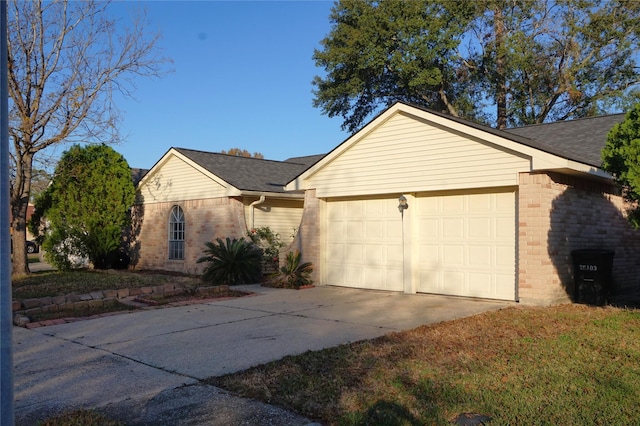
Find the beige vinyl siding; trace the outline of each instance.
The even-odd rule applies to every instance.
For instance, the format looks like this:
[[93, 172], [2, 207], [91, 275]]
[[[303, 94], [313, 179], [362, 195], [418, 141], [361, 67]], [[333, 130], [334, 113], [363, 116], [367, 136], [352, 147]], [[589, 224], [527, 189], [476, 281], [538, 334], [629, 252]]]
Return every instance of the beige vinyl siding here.
[[177, 201], [210, 198], [224, 197], [226, 194], [226, 188], [209, 177], [186, 162], [172, 155], [161, 168], [146, 180], [139, 190], [138, 197], [138, 202], [141, 203]]
[[[265, 202], [254, 207], [254, 228], [267, 226], [280, 235], [281, 241], [287, 244], [293, 239], [291, 237], [300, 225], [303, 211], [303, 200], [285, 200], [271, 199], [267, 198]], [[247, 198], [244, 200], [245, 208], [245, 219], [248, 227], [251, 227], [251, 209], [250, 204], [258, 199], [256, 198]]]
[[417, 118], [398, 113], [366, 135], [311, 177], [307, 187], [316, 188], [318, 197], [346, 196], [403, 192], [413, 192], [517, 185], [518, 172], [530, 170], [530, 160], [487, 143], [467, 138], [461, 135], [437, 127]]

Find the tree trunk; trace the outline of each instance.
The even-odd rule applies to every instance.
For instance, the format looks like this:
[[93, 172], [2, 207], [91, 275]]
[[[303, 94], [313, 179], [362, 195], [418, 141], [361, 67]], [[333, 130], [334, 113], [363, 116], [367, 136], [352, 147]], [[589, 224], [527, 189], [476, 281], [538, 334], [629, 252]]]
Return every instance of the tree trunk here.
[[16, 161], [22, 162], [22, 167], [17, 167], [16, 177], [11, 188], [11, 210], [12, 216], [11, 223], [13, 252], [12, 275], [22, 275], [30, 273], [26, 248], [27, 213], [29, 201], [33, 155], [27, 153], [23, 155], [16, 155]]
[[498, 130], [507, 128], [507, 91], [506, 68], [506, 55], [504, 43], [505, 32], [505, 28], [503, 11], [498, 4], [494, 12], [495, 49], [496, 59], [495, 88], [496, 92], [497, 120], [496, 126]]

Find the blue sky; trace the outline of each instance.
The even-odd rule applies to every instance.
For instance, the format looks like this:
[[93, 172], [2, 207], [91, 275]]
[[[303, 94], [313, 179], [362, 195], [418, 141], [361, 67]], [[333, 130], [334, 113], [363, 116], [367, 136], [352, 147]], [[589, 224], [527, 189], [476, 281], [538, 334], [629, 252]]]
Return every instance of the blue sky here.
[[[151, 30], [159, 30], [163, 37], [159, 44], [165, 55], [173, 60], [174, 72], [159, 79], [136, 79], [135, 100], [122, 100], [117, 103], [124, 117], [121, 130], [127, 141], [114, 147], [126, 158], [131, 167], [150, 168], [172, 146], [216, 152], [234, 147], [260, 152], [268, 159], [283, 160], [290, 157], [326, 153], [349, 136], [340, 129], [342, 119], [328, 117], [312, 106], [312, 78], [324, 71], [316, 67], [312, 59], [313, 52], [330, 30], [329, 16], [333, 1], [156, 1], [144, 2]], [[112, 5], [114, 14], [125, 13], [130, 3], [120, 2]]]

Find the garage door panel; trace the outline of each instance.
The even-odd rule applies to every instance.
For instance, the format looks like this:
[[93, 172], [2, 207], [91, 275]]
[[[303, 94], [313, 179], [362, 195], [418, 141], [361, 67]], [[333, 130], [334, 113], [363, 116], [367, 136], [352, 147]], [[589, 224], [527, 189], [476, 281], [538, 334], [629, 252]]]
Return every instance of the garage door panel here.
[[469, 252], [468, 259], [469, 266], [475, 267], [477, 268], [478, 266], [488, 268], [492, 267], [492, 258], [494, 258], [493, 251], [493, 247], [490, 245], [470, 245], [468, 248]]
[[349, 221], [346, 225], [346, 237], [350, 240], [358, 240], [362, 238], [364, 234], [363, 229], [363, 222]]
[[475, 196], [468, 199], [469, 205], [469, 210], [478, 213], [491, 213], [492, 211], [491, 194], [476, 194]]
[[450, 267], [453, 266], [459, 267], [463, 267], [465, 262], [465, 246], [461, 244], [456, 245], [444, 245], [443, 250], [442, 263]]
[[[418, 291], [467, 296], [515, 300], [515, 191], [427, 196], [417, 197], [416, 221], [420, 261]], [[434, 228], [439, 228], [439, 233], [432, 232]], [[421, 208], [428, 205], [428, 209]]]
[[403, 252], [402, 245], [399, 244], [395, 245], [387, 245], [385, 250], [386, 254], [387, 263], [391, 265], [395, 265], [397, 266], [402, 265], [403, 259]]
[[332, 243], [327, 246], [327, 255], [328, 259], [337, 259], [344, 258], [345, 256], [345, 244], [336, 243]]
[[344, 268], [345, 270], [345, 274], [344, 281], [339, 285], [362, 287], [359, 283], [363, 283], [364, 269], [359, 267], [348, 266]]
[[496, 238], [500, 240], [505, 241], [511, 242], [515, 240], [514, 234], [515, 232], [515, 219], [512, 217], [497, 217], [495, 220]]
[[370, 220], [365, 222], [365, 226], [366, 232], [363, 236], [365, 236], [365, 234], [367, 238], [375, 238], [380, 239], [384, 238], [385, 232], [385, 225], [383, 221], [379, 220], [373, 221]]
[[469, 232], [469, 237], [474, 239], [483, 238], [491, 238], [492, 220], [489, 216], [484, 218], [471, 218], [468, 220]]
[[497, 246], [495, 260], [496, 258], [496, 265], [500, 270], [504, 270], [515, 266], [515, 251], [514, 247], [508, 246]]
[[446, 238], [463, 238], [464, 234], [464, 227], [465, 223], [463, 218], [442, 218], [442, 236]]
[[335, 242], [337, 239], [337, 237], [345, 234], [345, 230], [344, 228], [346, 224], [341, 222], [331, 221], [333, 222], [329, 222], [327, 229], [327, 237], [329, 241], [331, 241]]
[[403, 273], [402, 269], [385, 269], [385, 286], [380, 288], [381, 289], [389, 290], [394, 291], [403, 291]]
[[448, 212], [460, 212], [464, 210], [464, 202], [465, 200], [463, 195], [452, 195], [448, 196], [442, 200], [442, 209], [445, 213]]
[[384, 259], [384, 248], [382, 244], [377, 244], [365, 245], [365, 266], [377, 266], [381, 264], [381, 260]]
[[442, 275], [444, 280], [442, 287], [441, 285], [442, 290], [440, 292], [453, 295], [465, 295], [464, 289], [465, 273], [461, 271], [445, 270]]
[[345, 244], [345, 254], [344, 259], [349, 263], [362, 263], [364, 259], [364, 248], [362, 244]]
[[[333, 284], [364, 288], [395, 290], [402, 290], [402, 218], [397, 209], [397, 198], [327, 201], [327, 227], [342, 223], [342, 229], [346, 229], [347, 233], [327, 232], [326, 248], [336, 244], [344, 244], [346, 248], [344, 257], [326, 260], [326, 274], [327, 284]], [[332, 280], [341, 276], [340, 271], [344, 271], [345, 278], [340, 283]], [[394, 281], [400, 271], [400, 278], [398, 282]]]

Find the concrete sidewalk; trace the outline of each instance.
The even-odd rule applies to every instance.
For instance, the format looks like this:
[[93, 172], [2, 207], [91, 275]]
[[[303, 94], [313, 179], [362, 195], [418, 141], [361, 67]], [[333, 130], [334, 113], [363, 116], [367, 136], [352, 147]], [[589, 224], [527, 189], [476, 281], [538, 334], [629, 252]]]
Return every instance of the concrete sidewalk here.
[[270, 405], [232, 396], [221, 390], [201, 383], [206, 378], [235, 372], [286, 356], [376, 337], [391, 332], [414, 328], [420, 325], [449, 320], [512, 305], [505, 302], [475, 300], [428, 295], [411, 295], [330, 287], [319, 287], [298, 291], [245, 286], [257, 295], [190, 306], [136, 312], [30, 330], [15, 327], [14, 338], [15, 391], [16, 425], [32, 424], [54, 412], [70, 408], [99, 408], [129, 424], [213, 425], [218, 424], [258, 424], [303, 425], [311, 421]]

